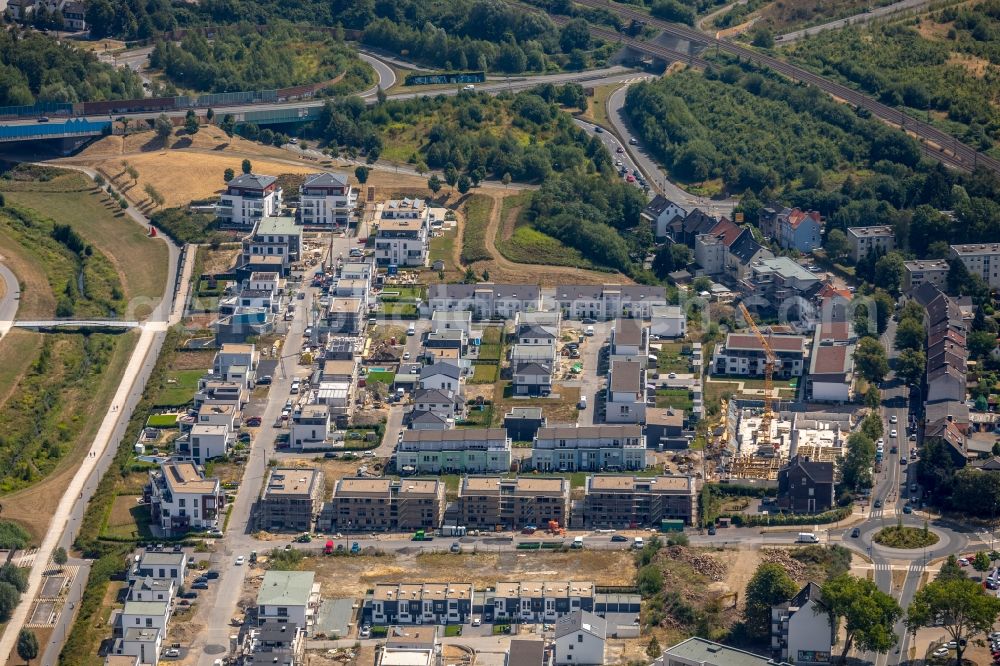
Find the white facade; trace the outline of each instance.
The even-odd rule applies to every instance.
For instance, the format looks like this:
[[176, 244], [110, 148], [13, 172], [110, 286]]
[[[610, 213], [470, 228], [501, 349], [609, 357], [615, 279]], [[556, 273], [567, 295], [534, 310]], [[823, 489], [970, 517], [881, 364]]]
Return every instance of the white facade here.
[[640, 425], [603, 425], [587, 426], [563, 425], [539, 428], [533, 443], [531, 462], [533, 468], [542, 472], [551, 471], [567, 472], [580, 471], [598, 471], [639, 470], [646, 468], [646, 441]]
[[952, 245], [950, 256], [961, 260], [969, 273], [980, 276], [992, 289], [1000, 288], [1000, 244], [996, 243], [976, 244]]
[[121, 614], [121, 625], [123, 630], [132, 628], [147, 629], [159, 629], [162, 633], [166, 630], [169, 618], [169, 603], [165, 601], [126, 601]]
[[160, 471], [150, 473], [150, 502], [151, 518], [168, 534], [183, 534], [191, 530], [219, 528], [224, 509], [225, 497], [218, 478], [206, 478], [194, 464], [189, 462], [169, 462], [161, 465]]
[[300, 206], [299, 210], [303, 224], [313, 226], [345, 226], [349, 224], [351, 215], [357, 204], [358, 194], [351, 186], [347, 175], [331, 173], [320, 173], [307, 177], [300, 188]]
[[650, 335], [662, 338], [677, 338], [686, 336], [686, 314], [681, 306], [658, 306], [651, 309], [651, 320]]
[[580, 610], [557, 620], [555, 631], [555, 666], [569, 666], [582, 665], [595, 666], [604, 664], [606, 632], [606, 623], [604, 619], [592, 613]]
[[877, 225], [879, 226], [851, 227], [847, 229], [847, 237], [850, 255], [855, 263], [868, 255], [870, 250], [884, 254], [895, 249], [895, 243], [894, 232], [891, 226], [887, 225]]
[[291, 446], [305, 449], [325, 446], [330, 430], [330, 412], [327, 405], [307, 405], [293, 414], [290, 430], [289, 441]]
[[216, 207], [216, 214], [225, 225], [251, 227], [262, 218], [277, 215], [281, 212], [283, 191], [277, 184], [277, 179], [272, 176], [249, 174], [242, 174], [228, 183], [227, 188]]
[[315, 572], [266, 571], [257, 596], [258, 623], [279, 622], [295, 625], [304, 629], [312, 624], [319, 599], [318, 585], [314, 582]]
[[392, 265], [404, 267], [423, 266], [427, 264], [429, 244], [429, 209], [424, 201], [419, 199], [389, 200], [382, 205], [378, 221], [378, 229], [375, 236], [375, 260], [380, 265]]
[[827, 664], [833, 661], [831, 657], [833, 634], [826, 609], [822, 604], [820, 586], [810, 583], [790, 601], [772, 608], [771, 621], [771, 649], [783, 661], [798, 665]]

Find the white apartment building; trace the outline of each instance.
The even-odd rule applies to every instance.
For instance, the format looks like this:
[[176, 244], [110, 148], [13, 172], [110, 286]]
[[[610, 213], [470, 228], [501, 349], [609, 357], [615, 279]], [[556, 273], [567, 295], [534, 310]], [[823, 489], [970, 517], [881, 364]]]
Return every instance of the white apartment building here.
[[504, 428], [464, 428], [451, 430], [405, 430], [397, 448], [397, 469], [412, 474], [435, 473], [505, 473], [511, 470], [511, 442]]
[[293, 447], [305, 450], [312, 448], [322, 448], [326, 446], [330, 431], [330, 408], [324, 404], [313, 404], [305, 406], [293, 412], [289, 438], [289, 443]]
[[645, 419], [646, 396], [644, 363], [636, 360], [614, 360], [610, 362], [605, 420], [609, 423], [640, 423]]
[[253, 174], [241, 174], [229, 182], [226, 190], [216, 207], [216, 214], [225, 225], [251, 227], [265, 217], [278, 215], [281, 211], [283, 190], [277, 185], [277, 178], [273, 176]]
[[307, 630], [313, 623], [320, 599], [320, 591], [319, 584], [315, 582], [315, 573], [310, 571], [278, 571], [270, 570], [265, 573], [257, 596], [258, 618], [259, 625], [275, 622], [294, 625]]
[[347, 226], [358, 199], [358, 194], [352, 187], [346, 174], [324, 172], [308, 176], [300, 187], [300, 214], [303, 225], [316, 226]]
[[167, 535], [184, 534], [189, 531], [219, 528], [225, 504], [225, 496], [218, 478], [206, 478], [197, 466], [190, 462], [169, 462], [161, 464], [159, 470], [150, 472], [149, 494], [151, 518]]
[[650, 335], [662, 338], [677, 338], [686, 336], [686, 314], [681, 306], [668, 305], [651, 307], [651, 318]]
[[667, 305], [666, 290], [663, 286], [609, 284], [607, 285], [557, 285], [554, 289], [553, 299], [556, 307], [565, 319], [580, 320], [587, 318], [606, 320], [622, 317], [650, 318], [652, 307]]
[[645, 439], [641, 425], [599, 425], [589, 426], [561, 425], [540, 427], [534, 440], [531, 457], [531, 466], [536, 470], [544, 472], [605, 471], [638, 470], [646, 468], [646, 452]]
[[957, 258], [962, 261], [969, 273], [980, 276], [992, 289], [1000, 288], [1000, 243], [992, 243], [988, 244], [974, 244], [952, 245], [950, 254], [951, 258]]
[[577, 610], [555, 621], [555, 666], [571, 666], [580, 665], [595, 666], [604, 664], [607, 623], [605, 619], [588, 611]]
[[928, 282], [938, 287], [943, 288], [946, 282], [950, 266], [947, 260], [941, 259], [931, 260], [913, 260], [904, 262], [903, 290], [908, 291]]
[[424, 200], [418, 199], [389, 200], [382, 205], [377, 222], [378, 226], [375, 237], [375, 260], [380, 265], [392, 265], [404, 267], [423, 266], [427, 265], [429, 242], [429, 209]]
[[895, 249], [895, 240], [893, 228], [888, 225], [875, 225], [877, 226], [849, 227], [847, 231], [847, 238], [851, 258], [855, 263], [866, 257], [871, 250], [883, 254]]

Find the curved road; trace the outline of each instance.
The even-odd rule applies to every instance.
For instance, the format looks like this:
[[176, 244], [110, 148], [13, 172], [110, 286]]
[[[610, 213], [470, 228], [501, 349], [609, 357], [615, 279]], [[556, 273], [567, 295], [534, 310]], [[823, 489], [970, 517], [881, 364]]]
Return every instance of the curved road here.
[[[168, 326], [179, 323], [183, 310], [187, 285], [193, 261], [188, 257], [180, 284], [177, 283], [180, 250], [167, 236], [159, 235], [160, 239], [168, 245], [168, 271], [164, 294], [142, 327], [140, 335], [112, 401], [112, 409], [105, 416], [96, 434], [87, 457], [81, 461], [79, 468], [62, 496], [28, 574], [28, 588], [0, 637], [0, 655], [9, 655], [40, 588], [53, 552], [59, 545], [69, 550], [80, 527], [85, 509], [102, 476], [109, 468], [161, 349]], [[63, 631], [54, 633], [52, 642], [43, 647], [43, 666], [55, 663], [72, 614], [67, 605], [63, 609], [55, 625]], [[148, 227], [150, 221], [131, 205], [126, 211], [130, 220]], [[93, 177], [92, 169], [70, 167]], [[181, 298], [175, 298], [178, 292], [182, 293]]]
[[[6, 335], [12, 326], [15, 318], [18, 307], [20, 295], [20, 287], [18, 279], [10, 269], [5, 265], [0, 262], [0, 278], [4, 283], [4, 289], [2, 298], [0, 298], [0, 336]], [[0, 256], [0, 261], [2, 261], [2, 256]]]

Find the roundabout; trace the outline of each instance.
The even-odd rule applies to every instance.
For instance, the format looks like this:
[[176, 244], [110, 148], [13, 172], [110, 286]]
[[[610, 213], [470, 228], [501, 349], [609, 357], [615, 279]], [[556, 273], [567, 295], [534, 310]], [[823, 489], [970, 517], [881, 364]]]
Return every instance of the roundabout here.
[[927, 525], [920, 527], [907, 526], [901, 524], [883, 528], [873, 535], [872, 541], [887, 548], [906, 550], [922, 549], [937, 544], [940, 539], [937, 534], [929, 529]]

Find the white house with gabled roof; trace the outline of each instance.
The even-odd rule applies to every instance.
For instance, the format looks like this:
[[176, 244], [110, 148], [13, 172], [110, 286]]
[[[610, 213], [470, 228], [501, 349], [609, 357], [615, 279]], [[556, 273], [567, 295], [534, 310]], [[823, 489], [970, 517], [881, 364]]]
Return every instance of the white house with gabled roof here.
[[300, 204], [299, 211], [303, 225], [318, 226], [348, 226], [352, 212], [357, 205], [358, 195], [351, 185], [347, 174], [324, 172], [307, 176], [300, 188]]

